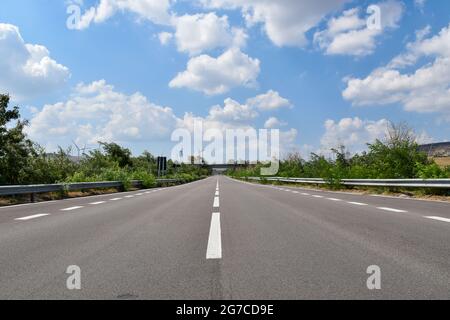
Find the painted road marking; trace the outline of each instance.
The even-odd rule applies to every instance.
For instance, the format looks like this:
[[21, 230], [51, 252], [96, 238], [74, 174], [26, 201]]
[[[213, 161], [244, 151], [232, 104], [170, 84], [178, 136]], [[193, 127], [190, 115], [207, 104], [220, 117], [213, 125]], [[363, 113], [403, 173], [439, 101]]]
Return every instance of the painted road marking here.
[[215, 197], [214, 200], [213, 208], [214, 206], [214, 208], [218, 208], [220, 205], [219, 197]]
[[96, 202], [88, 203], [91, 205], [98, 205], [106, 203], [105, 201], [100, 201]]
[[70, 207], [62, 209], [60, 210], [63, 211], [71, 211], [83, 208], [83, 206], [77, 206], [73, 207]]
[[376, 208], [382, 210], [387, 211], [399, 213], [405, 213], [408, 211], [397, 209], [385, 207], [378, 207]]
[[318, 198], [325, 198], [323, 196], [317, 195], [313, 195], [313, 197]]
[[301, 195], [308, 196], [311, 194], [305, 193], [301, 193]]
[[122, 198], [112, 198], [114, 199], [110, 199], [110, 201], [115, 201], [122, 200]]
[[216, 191], [215, 196], [219, 196], [219, 191]]
[[206, 257], [206, 259], [221, 259], [222, 257], [221, 231], [220, 220], [220, 213], [213, 213], [212, 216], [209, 236]]
[[125, 196], [125, 198], [134, 198], [134, 196], [130, 195], [129, 196]]
[[441, 221], [445, 222], [449, 222], [450, 224], [450, 219], [436, 216], [425, 216], [425, 218], [430, 219]]
[[51, 214], [36, 214], [34, 215], [28, 216], [15, 219], [15, 220], [20, 221], [24, 221], [38, 218], [50, 215]]
[[357, 202], [347, 202], [347, 203], [360, 206], [367, 206], [368, 204]]
[[335, 198], [334, 198], [327, 198], [328, 200], [333, 201], [339, 202], [343, 200]]
[[292, 193], [296, 194], [300, 194], [299, 193], [298, 191], [292, 191]]
[[141, 193], [137, 193], [139, 194], [136, 194], [136, 196], [143, 196], [145, 194]]

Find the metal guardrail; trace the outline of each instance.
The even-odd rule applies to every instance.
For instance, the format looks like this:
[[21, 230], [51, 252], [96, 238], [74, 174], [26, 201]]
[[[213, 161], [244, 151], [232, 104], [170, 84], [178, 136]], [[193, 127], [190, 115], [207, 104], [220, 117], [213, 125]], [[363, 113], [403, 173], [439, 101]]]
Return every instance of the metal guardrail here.
[[[348, 186], [357, 186], [390, 187], [400, 187], [423, 188], [450, 188], [450, 179], [341, 179], [340, 184]], [[329, 184], [329, 181], [319, 178], [297, 178], [275, 177], [268, 177], [263, 179], [269, 181], [306, 184]], [[262, 178], [258, 177], [249, 177], [248, 180], [260, 181]]]
[[[92, 189], [111, 188], [116, 188], [120, 189], [123, 188], [123, 183], [116, 181], [108, 181], [104, 182], [87, 182], [77, 183], [38, 185], [16, 185], [0, 186], [0, 196], [16, 195], [31, 194], [31, 200], [34, 201], [34, 195], [40, 193], [56, 192], [75, 191]], [[169, 183], [175, 183], [182, 182], [182, 180], [176, 179], [157, 179], [156, 182], [160, 184]], [[138, 180], [134, 180], [130, 182], [132, 187], [141, 188], [143, 185], [143, 181]]]

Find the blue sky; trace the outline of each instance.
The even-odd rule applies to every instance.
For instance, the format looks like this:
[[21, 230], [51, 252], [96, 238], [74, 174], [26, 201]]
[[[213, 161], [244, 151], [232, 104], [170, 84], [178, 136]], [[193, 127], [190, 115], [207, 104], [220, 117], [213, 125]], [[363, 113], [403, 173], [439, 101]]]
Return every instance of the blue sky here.
[[[312, 151], [323, 152], [342, 143], [352, 151], [361, 151], [366, 143], [384, 136], [387, 121], [406, 122], [415, 129], [421, 142], [450, 141], [450, 4], [446, 1], [345, 1], [282, 0], [275, 3], [265, 0], [200, 0], [196, 1], [140, 0], [51, 1], [47, 0], [3, 0], [0, 15], [0, 61], [0, 92], [8, 92], [21, 108], [23, 117], [30, 120], [29, 136], [51, 150], [60, 145], [67, 148], [74, 140], [79, 144], [95, 147], [98, 139], [115, 141], [139, 153], [146, 149], [152, 152], [169, 154], [174, 143], [170, 141], [170, 133], [177, 127], [190, 125], [193, 118], [201, 118], [211, 127], [225, 128], [256, 127], [280, 128], [284, 152], [299, 150], [304, 155]], [[381, 24], [378, 29], [369, 30], [365, 21], [370, 15], [366, 11], [370, 5], [377, 5], [380, 10]], [[66, 26], [68, 5], [78, 5], [84, 20], [71, 29]]]

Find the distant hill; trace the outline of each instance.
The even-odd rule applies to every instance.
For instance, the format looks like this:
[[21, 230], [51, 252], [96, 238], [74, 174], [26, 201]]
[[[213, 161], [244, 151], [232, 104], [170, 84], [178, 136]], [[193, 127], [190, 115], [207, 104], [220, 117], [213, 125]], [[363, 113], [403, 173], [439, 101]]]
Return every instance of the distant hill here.
[[429, 157], [450, 157], [450, 142], [440, 142], [442, 143], [437, 143], [427, 144], [419, 146], [419, 150], [424, 152], [428, 154]]

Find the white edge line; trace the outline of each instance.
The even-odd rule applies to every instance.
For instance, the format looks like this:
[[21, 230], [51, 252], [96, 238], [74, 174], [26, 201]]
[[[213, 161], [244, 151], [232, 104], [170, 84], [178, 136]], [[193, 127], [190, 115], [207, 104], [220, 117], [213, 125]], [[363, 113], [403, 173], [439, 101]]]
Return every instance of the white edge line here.
[[449, 222], [450, 224], [450, 219], [436, 216], [425, 216], [425, 218], [435, 220], [445, 222]]
[[33, 219], [42, 217], [51, 215], [49, 214], [36, 214], [34, 215], [28, 216], [14, 219], [14, 220], [19, 221], [24, 221]]
[[399, 213], [405, 213], [408, 211], [397, 209], [385, 207], [378, 207], [376, 208], [382, 210], [387, 211]]

